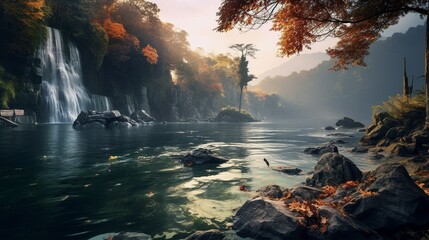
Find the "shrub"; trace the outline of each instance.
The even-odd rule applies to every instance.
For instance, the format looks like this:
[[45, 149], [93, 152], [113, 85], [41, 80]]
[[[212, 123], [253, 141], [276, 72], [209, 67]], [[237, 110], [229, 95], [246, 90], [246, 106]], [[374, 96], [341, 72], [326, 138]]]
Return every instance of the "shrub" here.
[[389, 97], [389, 99], [381, 104], [382, 105], [377, 105], [372, 107], [372, 111], [373, 115], [382, 112], [387, 112], [393, 117], [399, 120], [404, 120], [406, 112], [415, 111], [425, 111], [425, 96], [423, 92], [418, 92], [414, 97], [408, 98], [401, 95], [397, 95], [393, 97]]

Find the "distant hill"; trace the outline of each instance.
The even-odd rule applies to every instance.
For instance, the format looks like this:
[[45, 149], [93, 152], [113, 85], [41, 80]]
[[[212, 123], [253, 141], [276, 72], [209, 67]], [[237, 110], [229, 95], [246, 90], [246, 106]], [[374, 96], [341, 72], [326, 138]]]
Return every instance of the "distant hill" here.
[[294, 72], [298, 72], [311, 69], [315, 67], [322, 62], [326, 60], [329, 60], [329, 56], [325, 53], [319, 52], [320, 53], [303, 54], [293, 57], [284, 63], [276, 67], [265, 72], [258, 77], [258, 79], [263, 79], [267, 77], [284, 76], [288, 76]]
[[[348, 70], [336, 71], [330, 71], [329, 68], [334, 64], [330, 61], [325, 61], [313, 69], [292, 74], [285, 77], [269, 77], [262, 80], [256, 87], [268, 93], [277, 93], [287, 101], [297, 104], [310, 116], [326, 118], [336, 118], [344, 116], [349, 116], [364, 121], [369, 122], [371, 115], [371, 106], [379, 104], [392, 95], [400, 94], [402, 90], [403, 58], [406, 57], [408, 76], [411, 82], [412, 75], [419, 76], [424, 75], [424, 26], [419, 26], [414, 28], [410, 28], [405, 34], [397, 33], [390, 37], [373, 44], [370, 50], [370, 54], [366, 58], [367, 67], [352, 67]], [[423, 79], [415, 79], [414, 89], [422, 89]]]

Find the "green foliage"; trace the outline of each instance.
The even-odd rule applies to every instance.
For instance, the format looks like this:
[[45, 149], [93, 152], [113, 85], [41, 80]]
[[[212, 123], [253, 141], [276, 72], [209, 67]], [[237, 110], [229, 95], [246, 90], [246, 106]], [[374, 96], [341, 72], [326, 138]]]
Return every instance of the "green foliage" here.
[[46, 37], [45, 20], [51, 14], [51, 10], [45, 4], [44, 0], [2, 0], [0, 4], [1, 15], [3, 18], [1, 23], [0, 34], [1, 42], [8, 48], [9, 53], [20, 55], [31, 55], [45, 38]]
[[11, 100], [15, 98], [16, 93], [15, 92], [15, 88], [13, 80], [13, 76], [5, 72], [5, 71], [1, 66], [0, 68], [0, 107], [3, 109], [8, 109], [9, 107], [8, 105]]
[[257, 121], [251, 116], [251, 114], [245, 111], [241, 111], [236, 108], [233, 108], [228, 106], [228, 107], [221, 109], [221, 110], [215, 118], [214, 121], [219, 122], [253, 122]]
[[404, 119], [407, 112], [414, 111], [425, 111], [425, 96], [423, 92], [418, 92], [416, 96], [409, 98], [402, 95], [397, 95], [393, 97], [389, 97], [389, 99], [380, 105], [373, 106], [372, 109], [373, 115], [382, 112], [387, 112], [393, 117], [399, 120]]

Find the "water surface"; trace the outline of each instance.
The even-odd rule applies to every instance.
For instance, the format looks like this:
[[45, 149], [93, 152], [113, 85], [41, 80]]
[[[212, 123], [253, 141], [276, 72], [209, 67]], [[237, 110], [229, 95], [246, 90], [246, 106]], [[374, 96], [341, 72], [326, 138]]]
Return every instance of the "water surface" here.
[[[239, 186], [244, 185], [253, 192], [263, 185], [272, 184], [291, 187], [305, 181], [306, 175], [290, 176], [270, 170], [261, 159], [267, 158], [272, 165], [286, 165], [300, 168], [307, 172], [312, 170], [318, 158], [303, 154], [303, 148], [318, 145], [337, 138], [327, 136], [327, 132], [317, 128], [294, 128], [289, 124], [275, 123], [227, 124], [202, 123], [198, 124], [174, 124], [146, 126], [135, 128], [110, 130], [100, 129], [76, 132], [70, 125], [43, 125], [0, 130], [0, 231], [5, 239], [88, 239], [104, 233], [125, 231], [144, 232], [157, 239], [182, 239], [196, 230], [216, 228], [226, 229], [231, 225], [233, 213], [254, 193], [240, 192]], [[227, 163], [217, 166], [182, 167], [178, 157], [185, 152], [198, 147], [209, 148], [230, 159]], [[350, 158], [363, 170], [370, 170], [379, 163], [367, 159], [366, 155], [353, 155], [346, 150], [357, 142], [361, 134], [353, 130], [345, 133], [355, 136], [343, 138], [348, 144], [340, 148], [340, 152]]]

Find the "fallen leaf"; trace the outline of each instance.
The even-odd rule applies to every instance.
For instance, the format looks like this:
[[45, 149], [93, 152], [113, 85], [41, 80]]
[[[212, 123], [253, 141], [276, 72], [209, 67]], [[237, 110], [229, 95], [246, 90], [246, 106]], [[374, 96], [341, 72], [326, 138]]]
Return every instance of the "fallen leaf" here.
[[349, 181], [345, 182], [343, 185], [342, 183], [342, 187], [346, 189], [351, 188], [357, 187], [359, 185], [359, 181]]
[[367, 191], [360, 189], [358, 189], [359, 194], [364, 197], [377, 196], [378, 194], [377, 192]]
[[108, 159], [108, 161], [113, 161], [118, 159], [118, 156], [110, 156]]
[[150, 192], [146, 194], [147, 197], [151, 197], [155, 195], [154, 194], [153, 192]]

